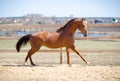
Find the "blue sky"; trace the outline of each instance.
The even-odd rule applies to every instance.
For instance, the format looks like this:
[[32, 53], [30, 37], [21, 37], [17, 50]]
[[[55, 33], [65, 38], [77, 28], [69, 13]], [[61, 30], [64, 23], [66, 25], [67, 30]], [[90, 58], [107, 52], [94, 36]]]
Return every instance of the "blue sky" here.
[[67, 16], [67, 17], [71, 15], [71, 14], [75, 17], [120, 17], [120, 0], [0, 0], [0, 17], [7, 17], [18, 16], [22, 16], [28, 14], [42, 14], [44, 16], [56, 16], [63, 17]]

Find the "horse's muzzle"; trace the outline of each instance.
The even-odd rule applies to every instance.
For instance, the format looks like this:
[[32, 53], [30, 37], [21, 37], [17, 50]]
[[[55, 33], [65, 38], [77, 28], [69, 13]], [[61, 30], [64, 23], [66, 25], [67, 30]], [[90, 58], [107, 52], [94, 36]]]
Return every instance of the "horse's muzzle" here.
[[87, 34], [84, 34], [84, 37], [87, 37]]

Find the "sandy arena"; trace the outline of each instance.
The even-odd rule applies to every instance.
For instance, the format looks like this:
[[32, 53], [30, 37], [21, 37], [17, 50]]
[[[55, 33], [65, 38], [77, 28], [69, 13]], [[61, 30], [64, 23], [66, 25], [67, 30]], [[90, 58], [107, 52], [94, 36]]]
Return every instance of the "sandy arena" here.
[[0, 66], [0, 80], [3, 81], [120, 81], [120, 67], [118, 66], [84, 66], [76, 65], [72, 65], [72, 67], [68, 67], [67, 65], [54, 65], [52, 66], [41, 67], [39, 66], [34, 67], [14, 66]]

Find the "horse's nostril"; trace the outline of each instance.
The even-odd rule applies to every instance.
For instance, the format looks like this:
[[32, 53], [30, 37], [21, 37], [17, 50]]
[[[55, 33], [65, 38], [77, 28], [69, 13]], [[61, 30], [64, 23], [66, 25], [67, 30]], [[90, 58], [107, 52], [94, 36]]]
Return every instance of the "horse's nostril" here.
[[86, 35], [88, 34], [84, 34], [84, 37], [88, 36]]

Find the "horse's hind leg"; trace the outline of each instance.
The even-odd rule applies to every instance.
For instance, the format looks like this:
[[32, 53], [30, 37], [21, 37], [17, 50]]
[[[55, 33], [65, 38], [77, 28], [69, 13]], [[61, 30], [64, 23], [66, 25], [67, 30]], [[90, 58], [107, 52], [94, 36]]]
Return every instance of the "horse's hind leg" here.
[[34, 62], [32, 61], [32, 57], [31, 57], [34, 53], [38, 51], [40, 47], [38, 48], [31, 48], [29, 51], [27, 57], [26, 55], [25, 64], [27, 61], [29, 57], [31, 65], [35, 66]]
[[29, 55], [29, 51], [25, 59], [24, 66], [27, 61], [29, 56]]

